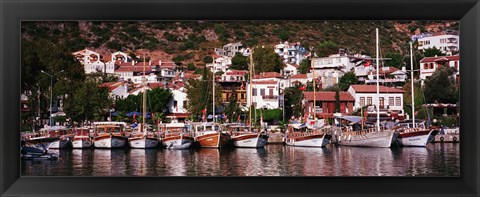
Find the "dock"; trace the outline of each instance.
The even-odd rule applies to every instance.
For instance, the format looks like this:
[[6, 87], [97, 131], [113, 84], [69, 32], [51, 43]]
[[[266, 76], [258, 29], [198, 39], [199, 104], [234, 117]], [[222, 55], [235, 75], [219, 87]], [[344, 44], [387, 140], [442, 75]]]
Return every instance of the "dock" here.
[[434, 143], [458, 143], [460, 141], [460, 137], [459, 134], [438, 134], [440, 135], [436, 135], [434, 139]]

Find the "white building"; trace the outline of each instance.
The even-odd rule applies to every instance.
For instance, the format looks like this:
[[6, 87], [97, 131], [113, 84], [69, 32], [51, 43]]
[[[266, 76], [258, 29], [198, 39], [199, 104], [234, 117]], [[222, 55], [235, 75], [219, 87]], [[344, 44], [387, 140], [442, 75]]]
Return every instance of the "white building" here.
[[110, 98], [114, 99], [114, 100], [127, 98], [129, 94], [128, 91], [128, 83], [122, 82], [107, 82], [99, 85], [99, 87], [103, 87], [108, 88]]
[[362, 64], [366, 61], [370, 59], [368, 56], [357, 54], [353, 55], [349, 55], [344, 52], [341, 53], [328, 56], [330, 57], [313, 58], [313, 67], [315, 70], [315, 76], [321, 77], [322, 88], [324, 88], [337, 84], [340, 78], [346, 73], [352, 71], [354, 72], [361, 71], [361, 75], [366, 73], [360, 69], [363, 65]]
[[383, 86], [379, 86], [379, 94], [377, 95], [377, 85], [351, 85], [347, 91], [354, 97], [355, 101], [354, 106], [354, 110], [360, 109], [360, 107], [369, 106], [373, 106], [377, 107], [378, 106], [381, 111], [383, 110], [396, 112], [399, 114], [403, 114], [403, 96], [404, 90]]
[[228, 57], [232, 58], [235, 54], [235, 53], [239, 52], [243, 54], [248, 53], [249, 55], [249, 51], [245, 51], [241, 49], [243, 49], [241, 41], [236, 43], [230, 43], [225, 45], [221, 48], [215, 48], [215, 53], [221, 56]]
[[291, 76], [299, 74], [298, 71], [299, 65], [287, 63], [285, 67], [283, 69], [283, 76]]
[[241, 70], [235, 70], [229, 69], [231, 70], [228, 70], [221, 75], [219, 82], [245, 82], [246, 80], [245, 76], [248, 72], [249, 71]]
[[72, 53], [75, 58], [84, 66], [84, 69], [86, 74], [99, 72], [112, 74], [114, 73], [115, 65], [114, 61], [104, 62], [101, 61], [101, 55], [98, 53], [88, 49], [85, 49]]
[[172, 96], [169, 103], [169, 112], [172, 113], [187, 113], [186, 106], [188, 102], [187, 95], [183, 90], [183, 88], [179, 88], [181, 89], [175, 89], [171, 90]]
[[[283, 96], [280, 95], [280, 82], [273, 80], [264, 80], [260, 81], [252, 81], [252, 83], [248, 84], [247, 89], [247, 107], [249, 107], [253, 104], [256, 109], [262, 108], [271, 109], [281, 108], [281, 101], [283, 101]], [[250, 95], [250, 88], [253, 91]], [[251, 97], [249, 97], [252, 96], [252, 100]]]
[[423, 51], [428, 48], [436, 48], [448, 55], [451, 55], [459, 51], [459, 36], [457, 35], [448, 34], [441, 32], [439, 33], [435, 33], [430, 36], [418, 38], [418, 49]]
[[437, 69], [443, 66], [445, 66], [454, 67], [457, 71], [454, 76], [458, 84], [459, 77], [459, 73], [460, 57], [458, 53], [457, 55], [451, 56], [450, 56], [428, 57], [424, 58], [420, 61], [420, 78], [422, 82], [423, 85], [423, 81], [430, 77], [436, 70]]
[[224, 57], [219, 57], [215, 59], [213, 64], [211, 63], [207, 63], [206, 66], [208, 69], [209, 67], [212, 72], [214, 71], [217, 72], [226, 72], [226, 71], [232, 63], [232, 58], [230, 57], [222, 56]]
[[286, 40], [284, 43], [278, 44], [274, 46], [274, 50], [277, 54], [283, 58], [283, 62], [286, 63], [295, 64], [299, 65], [302, 60], [306, 58], [306, 57], [309, 53], [306, 48], [301, 46], [299, 42], [293, 44], [289, 44]]

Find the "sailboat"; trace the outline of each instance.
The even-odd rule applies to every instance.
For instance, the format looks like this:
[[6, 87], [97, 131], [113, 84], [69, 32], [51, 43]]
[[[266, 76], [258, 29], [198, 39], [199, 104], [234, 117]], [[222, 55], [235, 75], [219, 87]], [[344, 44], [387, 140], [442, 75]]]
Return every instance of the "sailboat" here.
[[[395, 131], [391, 129], [380, 128], [380, 120], [379, 109], [377, 106], [377, 123], [375, 128], [372, 128], [358, 131], [354, 131], [350, 130], [346, 127], [340, 132], [340, 136], [337, 137], [337, 141], [339, 145], [350, 146], [378, 147], [386, 147], [386, 148], [390, 147], [395, 136]], [[376, 83], [377, 91], [377, 96], [379, 100], [379, 45], [378, 28], [376, 28], [376, 75], [377, 85]]]
[[141, 125], [139, 125], [138, 131], [131, 134], [131, 135], [128, 139], [130, 147], [135, 148], [155, 148], [159, 145], [159, 141], [158, 139], [154, 137], [152, 133], [148, 133], [148, 129], [146, 123], [146, 114], [147, 116], [146, 107], [146, 91], [147, 93], [146, 87], [145, 66], [145, 57], [144, 55], [143, 70], [143, 81], [144, 79], [143, 88], [143, 111], [142, 113], [143, 117], [143, 121]]
[[[212, 75], [212, 87], [213, 103], [212, 101], [213, 109], [213, 113], [212, 122], [206, 122], [198, 124], [192, 124], [194, 131], [195, 136], [195, 140], [199, 145], [200, 147], [219, 148], [227, 146], [230, 139], [230, 134], [220, 131], [220, 127], [215, 121], [215, 69]], [[204, 109], [204, 113], [206, 113], [206, 109]]]
[[[252, 131], [251, 110], [249, 110], [250, 126], [249, 126], [247, 131], [246, 131], [240, 127], [229, 127], [231, 128], [230, 133], [231, 131], [231, 138], [235, 147], [257, 148], [261, 148], [265, 146], [268, 140], [269, 136], [266, 132], [254, 132]], [[250, 54], [250, 75], [249, 73], [250, 81], [249, 93], [250, 97], [250, 104], [254, 103], [253, 102], [252, 95], [252, 88], [253, 84], [252, 80], [253, 74], [252, 76], [253, 58], [252, 59], [253, 49]], [[262, 120], [262, 126], [263, 124], [263, 118]]]
[[169, 149], [187, 149], [193, 144], [194, 140], [194, 138], [189, 133], [185, 132], [186, 128], [186, 127], [185, 123], [171, 122], [173, 123], [167, 123], [161, 124], [159, 125], [159, 129], [163, 134], [161, 140], [163, 146]]
[[413, 71], [414, 73], [413, 64], [412, 42], [410, 42], [410, 46], [411, 78], [411, 85], [412, 119], [408, 121], [398, 122], [397, 126], [401, 128], [397, 129], [398, 134], [397, 141], [401, 146], [421, 146], [425, 147], [426, 146], [431, 135], [436, 135], [439, 131], [433, 128], [427, 128], [424, 123], [424, 121], [415, 120], [415, 112], [414, 105], [415, 107], [414, 98], [414, 80]]
[[313, 111], [312, 116], [313, 114], [313, 120], [306, 120], [314, 126], [308, 130], [306, 126], [300, 125], [289, 125], [287, 135], [285, 141], [286, 145], [292, 146], [315, 147], [325, 147], [330, 141], [332, 137], [326, 129], [317, 126], [318, 121], [316, 114], [316, 87], [315, 70], [313, 61], [312, 59], [311, 63], [313, 78], [312, 76], [313, 88]]

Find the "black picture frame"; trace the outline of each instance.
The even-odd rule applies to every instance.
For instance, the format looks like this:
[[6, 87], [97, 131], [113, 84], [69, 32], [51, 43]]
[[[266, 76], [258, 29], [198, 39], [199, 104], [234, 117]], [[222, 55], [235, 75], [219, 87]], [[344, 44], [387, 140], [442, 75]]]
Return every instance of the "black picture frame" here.
[[[411, 196], [479, 196], [479, 166], [479, 110], [480, 24], [480, 4], [478, 0], [387, 0], [323, 0], [319, 1], [309, 0], [290, 1], [280, 0], [243, 0], [197, 0], [159, 1], [145, 0], [141, 1], [105, 0], [94, 1], [68, 0], [11, 1], [0, 0], [1, 21], [0, 68], [0, 137], [1, 165], [0, 190], [2, 196], [176, 196]], [[460, 20], [461, 80], [461, 166], [461, 176], [452, 178], [435, 177], [246, 177], [20, 177], [19, 145], [20, 111], [20, 22], [25, 20]]]

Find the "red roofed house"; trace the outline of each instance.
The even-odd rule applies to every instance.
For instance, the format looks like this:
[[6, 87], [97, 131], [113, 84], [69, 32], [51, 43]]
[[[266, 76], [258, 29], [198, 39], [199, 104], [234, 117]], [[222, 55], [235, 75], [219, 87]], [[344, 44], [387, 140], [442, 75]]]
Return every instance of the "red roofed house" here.
[[237, 101], [240, 105], [245, 106], [246, 104], [246, 87], [245, 83], [246, 83], [245, 75], [249, 72], [245, 70], [234, 70], [230, 69], [223, 73], [218, 81], [218, 82], [222, 87], [222, 92], [221, 90], [222, 98], [222, 103], [226, 103], [230, 102], [230, 99], [233, 93], [233, 89], [234, 89], [237, 97]]
[[115, 100], [118, 99], [122, 99], [128, 97], [128, 83], [122, 82], [107, 82], [99, 85], [99, 87], [103, 87], [108, 88], [109, 94], [109, 96]]
[[[404, 90], [383, 86], [379, 86], [379, 95], [377, 96], [377, 85], [351, 85], [347, 91], [355, 98], [354, 110], [360, 109], [360, 107], [369, 106], [379, 107], [381, 116], [386, 116], [389, 114], [393, 114], [397, 118], [401, 119], [404, 113], [403, 110], [403, 95], [405, 92]], [[377, 112], [375, 110], [372, 114]]]
[[[336, 99], [335, 98], [336, 92], [332, 91], [320, 92], [315, 92], [315, 99], [314, 96], [314, 92], [304, 92], [304, 103], [306, 104], [305, 109], [305, 114], [311, 114], [316, 111], [316, 116], [321, 119], [324, 118], [333, 118], [333, 114], [335, 113], [335, 103]], [[340, 112], [344, 115], [353, 113], [353, 108], [355, 101], [354, 97], [348, 92], [339, 92], [340, 99], [339, 97], [340, 103]], [[314, 104], [313, 100], [316, 100], [316, 110], [313, 108]]]
[[[281, 101], [283, 101], [283, 95], [280, 95], [280, 82], [273, 80], [260, 80], [262, 81], [253, 80], [251, 84], [247, 85], [247, 107], [254, 105], [256, 109], [260, 108], [275, 109], [281, 107]], [[250, 85], [252, 92], [250, 95]], [[252, 96], [252, 99], [249, 98]]]
[[147, 83], [147, 85], [146, 86], [142, 85], [140, 85], [136, 87], [128, 92], [129, 95], [137, 95], [143, 92], [143, 89], [150, 90], [157, 88], [164, 88], [165, 86], [165, 84], [160, 82], [156, 82], [152, 83]]
[[[386, 86], [393, 87], [401, 87], [405, 84], [407, 77], [405, 67], [402, 67], [402, 70], [401, 70], [397, 68], [388, 66], [384, 66], [379, 69], [379, 84]], [[372, 71], [368, 73], [368, 79], [365, 80], [365, 84], [370, 85], [376, 85], [377, 82], [376, 77], [376, 70], [372, 70]]]
[[84, 70], [86, 74], [91, 73], [102, 72], [112, 74], [114, 73], [115, 64], [111, 61], [102, 61], [102, 56], [98, 53], [92, 50], [85, 48], [85, 49], [72, 53], [72, 55], [84, 66]]
[[[459, 54], [451, 56], [427, 57], [423, 58], [420, 62], [420, 79], [424, 80], [431, 76], [435, 71], [437, 69], [443, 66], [447, 66], [456, 68], [458, 70], [457, 71], [454, 76], [457, 82], [458, 85], [459, 81], [459, 62], [460, 58]], [[422, 83], [423, 85], [423, 80]]]

